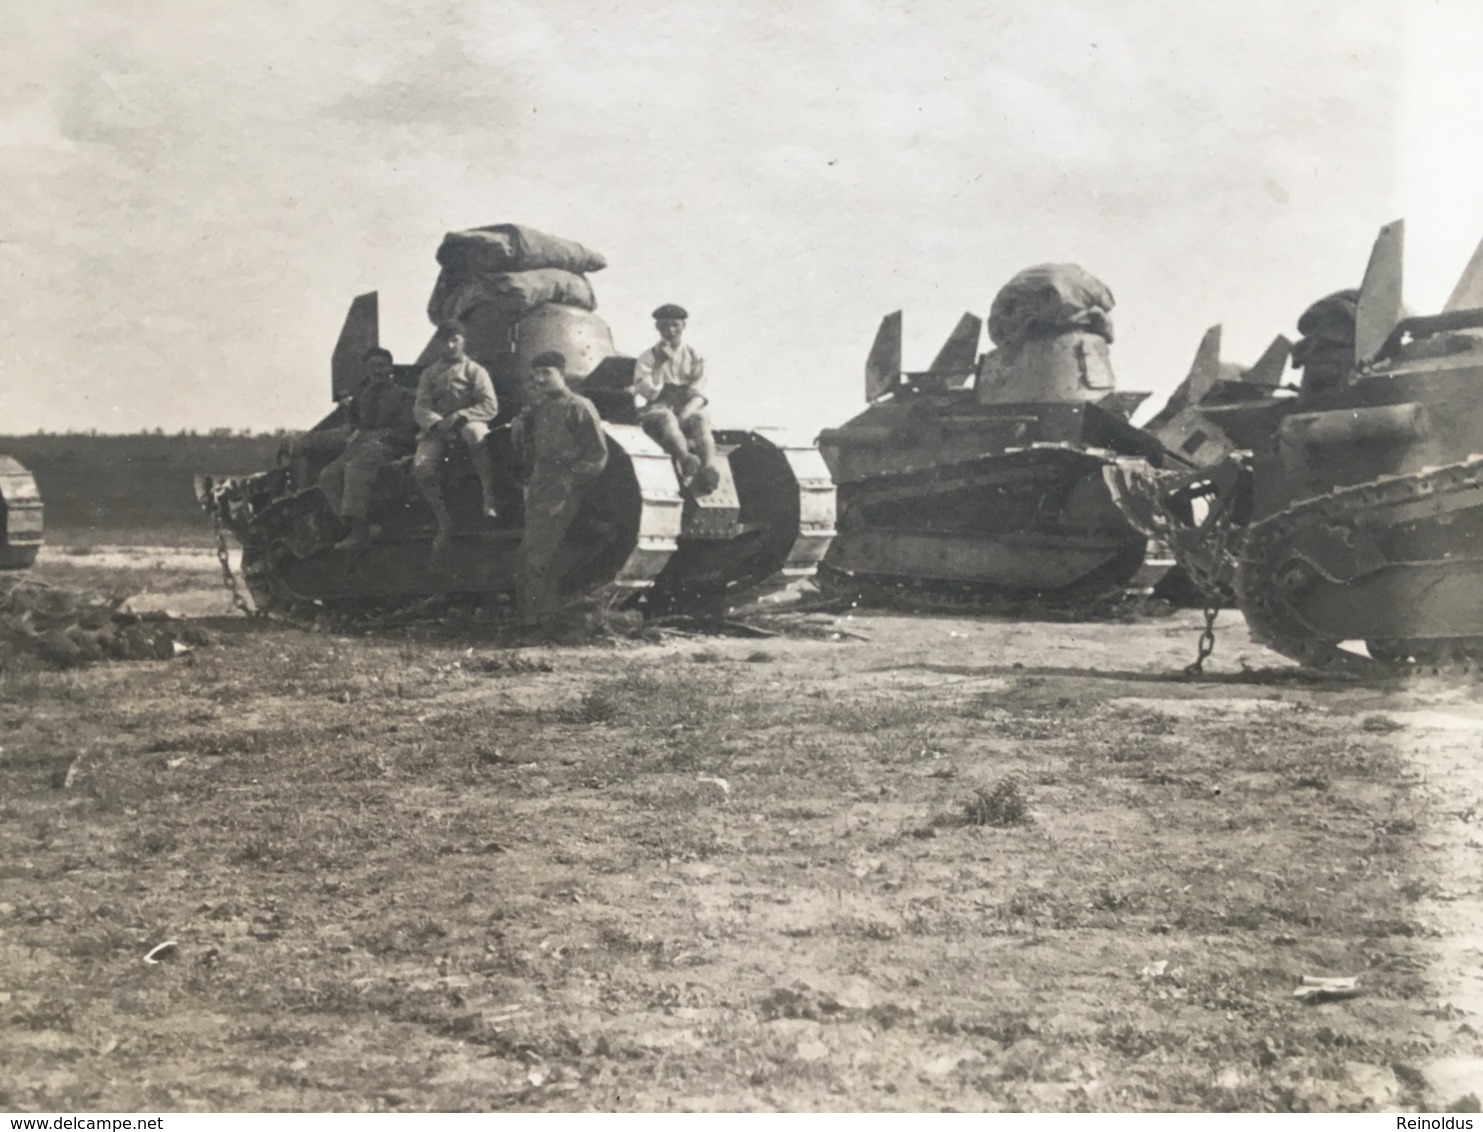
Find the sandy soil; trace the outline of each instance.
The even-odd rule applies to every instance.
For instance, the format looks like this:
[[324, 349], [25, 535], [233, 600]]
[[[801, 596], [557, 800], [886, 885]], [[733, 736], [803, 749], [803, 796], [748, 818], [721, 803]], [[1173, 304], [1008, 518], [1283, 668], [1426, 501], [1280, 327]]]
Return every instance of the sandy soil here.
[[[525, 647], [444, 628], [352, 636], [219, 619], [220, 644], [168, 661], [0, 675], [0, 1106], [21, 1109], [1432, 1109], [1475, 1108], [1483, 1085], [1483, 713], [1476, 684], [1313, 681], [1249, 642], [1237, 616], [1224, 615], [1209, 680], [1180, 680], [1199, 626], [1195, 614], [1069, 626], [950, 616], [777, 617], [774, 640], [608, 637], [580, 646]], [[207, 561], [45, 561], [41, 574], [62, 583], [93, 567], [181, 605], [218, 613]], [[1358, 997], [1308, 1004], [1293, 997], [1302, 975], [1358, 976]]]

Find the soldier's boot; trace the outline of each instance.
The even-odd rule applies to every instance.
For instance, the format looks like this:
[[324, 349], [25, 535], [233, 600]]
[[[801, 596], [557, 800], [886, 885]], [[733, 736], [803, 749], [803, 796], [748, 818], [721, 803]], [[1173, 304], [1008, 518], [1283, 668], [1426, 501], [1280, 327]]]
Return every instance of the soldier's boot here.
[[430, 560], [435, 562], [441, 559], [449, 549], [453, 532], [453, 520], [439, 493], [436, 497], [429, 497], [428, 501], [437, 522], [438, 529], [430, 548]]
[[708, 422], [700, 413], [687, 418], [683, 425], [684, 433], [689, 444], [689, 448], [697, 462], [697, 469], [692, 475], [691, 489], [697, 495], [708, 495], [719, 486], [720, 474], [715, 465], [717, 456], [714, 438], [709, 428]]
[[440, 481], [435, 467], [431, 465], [424, 467], [414, 461], [413, 468], [414, 478], [437, 522], [438, 530], [431, 547], [431, 559], [435, 561], [445, 554], [450, 545], [453, 527], [452, 518], [443, 499]]
[[720, 472], [713, 464], [702, 464], [695, 476], [692, 485], [692, 491], [698, 496], [708, 495], [716, 490], [720, 483]]
[[351, 528], [347, 536], [335, 545], [334, 550], [351, 551], [364, 550], [370, 546], [371, 538], [370, 526], [367, 518], [362, 516], [345, 516]]
[[481, 442], [471, 450], [472, 462], [481, 485], [483, 504], [483, 513], [486, 518], [493, 519], [498, 515], [496, 495], [496, 476], [493, 458], [487, 447]]

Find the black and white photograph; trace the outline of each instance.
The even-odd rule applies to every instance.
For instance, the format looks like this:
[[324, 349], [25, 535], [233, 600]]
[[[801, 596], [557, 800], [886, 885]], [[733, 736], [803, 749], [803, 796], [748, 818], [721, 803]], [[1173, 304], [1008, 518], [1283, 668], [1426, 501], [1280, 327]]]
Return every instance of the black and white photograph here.
[[1483, 6], [1469, 0], [318, 0], [13, 0], [0, 12], [0, 1001], [0, 1109], [17, 1129], [68, 1115], [132, 1114], [137, 1129], [226, 1113], [1386, 1113], [1385, 1127], [1470, 1130], [1483, 1102]]

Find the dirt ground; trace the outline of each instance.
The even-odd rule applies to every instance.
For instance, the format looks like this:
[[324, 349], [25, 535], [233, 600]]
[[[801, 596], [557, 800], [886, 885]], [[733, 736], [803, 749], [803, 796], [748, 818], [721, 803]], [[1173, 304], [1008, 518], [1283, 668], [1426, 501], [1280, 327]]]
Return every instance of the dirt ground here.
[[[1208, 680], [1182, 681], [1199, 626], [1191, 612], [1088, 625], [859, 612], [775, 618], [772, 640], [621, 634], [580, 645], [510, 648], [491, 635], [421, 627], [354, 636], [223, 617], [210, 621], [221, 642], [166, 661], [115, 663], [56, 673], [7, 663], [0, 692], [0, 1108], [27, 1110], [817, 1109], [1218, 1110], [1477, 1109], [1483, 1086], [1483, 714], [1478, 684], [1419, 681], [1373, 686], [1309, 678], [1249, 641], [1237, 615], [1224, 614]], [[197, 615], [229, 613], [210, 554], [47, 555], [36, 572], [44, 581], [145, 591], [139, 604]], [[1357, 996], [1309, 1003], [1293, 996], [1303, 976], [1358, 976]]]

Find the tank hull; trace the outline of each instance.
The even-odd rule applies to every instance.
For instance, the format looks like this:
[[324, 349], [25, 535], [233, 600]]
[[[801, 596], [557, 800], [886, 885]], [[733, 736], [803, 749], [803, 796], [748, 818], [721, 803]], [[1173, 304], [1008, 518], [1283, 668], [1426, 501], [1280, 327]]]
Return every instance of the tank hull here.
[[20, 463], [10, 457], [0, 456], [0, 569], [23, 569], [33, 565], [43, 541], [44, 509], [34, 478]]
[[1336, 389], [1295, 401], [1254, 461], [1250, 480], [1253, 520], [1237, 545], [1235, 586], [1238, 603], [1256, 638], [1288, 656], [1312, 664], [1346, 664], [1352, 650], [1340, 650], [1341, 642], [1366, 642], [1371, 659], [1387, 663], [1455, 658], [1483, 659], [1483, 454], [1483, 395], [1483, 350], [1449, 358], [1379, 366]]
[[[637, 426], [606, 424], [610, 460], [599, 480], [584, 491], [583, 502], [557, 556], [558, 597], [571, 600], [607, 591], [625, 604], [649, 613], [719, 613], [739, 601], [759, 596], [813, 573], [833, 536], [834, 490], [817, 450], [763, 430], [717, 432], [723, 487], [700, 499], [681, 488], [671, 460]], [[523, 522], [522, 494], [509, 452], [494, 444], [500, 481], [500, 516], [492, 521], [482, 518], [480, 487], [463, 457], [452, 460], [444, 495], [457, 527], [447, 551], [434, 562], [429, 558], [436, 522], [415, 488], [406, 460], [382, 470], [372, 497], [372, 544], [364, 550], [338, 550], [334, 545], [347, 531], [320, 490], [291, 484], [288, 469], [203, 483], [203, 499], [244, 547], [244, 576], [257, 607], [287, 613], [307, 604], [339, 608], [413, 602], [437, 594], [485, 602], [505, 602], [514, 592]]]
[[[300, 603], [342, 608], [375, 603], [402, 604], [438, 594], [494, 601], [513, 595], [523, 522], [518, 486], [508, 463], [496, 466], [502, 472], [501, 517], [491, 521], [481, 515], [479, 486], [471, 468], [453, 461], [444, 495], [456, 526], [448, 551], [434, 560], [430, 553], [437, 524], [411, 479], [408, 460], [382, 469], [372, 497], [372, 544], [362, 550], [338, 550], [334, 544], [347, 532], [321, 491], [313, 487], [295, 490], [283, 470], [204, 484], [205, 501], [244, 546], [243, 572], [258, 608], [287, 612]], [[611, 588], [619, 590], [648, 586], [675, 552], [682, 508], [667, 459], [637, 428], [609, 427], [609, 461], [600, 478], [589, 487], [557, 555], [558, 597], [570, 600]]]
[[1124, 421], [1093, 404], [982, 404], [965, 395], [874, 406], [859, 418], [820, 438], [839, 485], [839, 531], [823, 562], [835, 580], [1053, 600], [1092, 597], [1124, 586], [1141, 567], [1146, 541], [1114, 505], [1101, 472], [1120, 450], [1142, 450], [1147, 440]]

